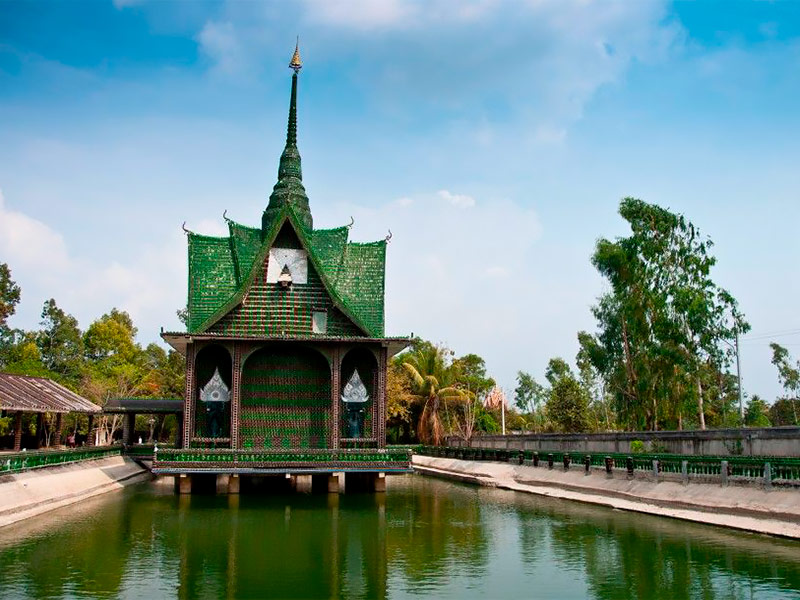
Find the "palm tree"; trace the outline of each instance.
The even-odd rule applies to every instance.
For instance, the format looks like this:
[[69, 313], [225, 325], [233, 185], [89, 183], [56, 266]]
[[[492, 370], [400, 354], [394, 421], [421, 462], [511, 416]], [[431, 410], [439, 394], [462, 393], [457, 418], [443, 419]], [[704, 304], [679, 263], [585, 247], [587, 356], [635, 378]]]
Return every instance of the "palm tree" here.
[[440, 445], [444, 434], [444, 428], [440, 415], [441, 404], [449, 398], [462, 398], [466, 392], [451, 385], [452, 373], [447, 362], [446, 349], [423, 341], [418, 347], [403, 358], [402, 366], [410, 376], [414, 393], [423, 400], [424, 404], [418, 425], [418, 437], [423, 444]]

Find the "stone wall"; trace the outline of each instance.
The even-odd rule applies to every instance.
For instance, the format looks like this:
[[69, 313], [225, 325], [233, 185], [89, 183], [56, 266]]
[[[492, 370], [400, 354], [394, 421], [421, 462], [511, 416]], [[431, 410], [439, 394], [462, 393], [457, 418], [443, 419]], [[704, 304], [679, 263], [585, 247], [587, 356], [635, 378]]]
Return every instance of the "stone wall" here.
[[631, 453], [631, 442], [640, 441], [644, 443], [646, 452], [652, 452], [701, 456], [767, 456], [800, 457], [800, 427], [777, 427], [772, 428], [720, 429], [711, 430], [644, 432], [627, 432], [584, 434], [523, 434], [474, 436], [469, 444], [457, 437], [447, 438], [447, 444], [451, 446], [464, 446], [541, 451], [600, 453]]

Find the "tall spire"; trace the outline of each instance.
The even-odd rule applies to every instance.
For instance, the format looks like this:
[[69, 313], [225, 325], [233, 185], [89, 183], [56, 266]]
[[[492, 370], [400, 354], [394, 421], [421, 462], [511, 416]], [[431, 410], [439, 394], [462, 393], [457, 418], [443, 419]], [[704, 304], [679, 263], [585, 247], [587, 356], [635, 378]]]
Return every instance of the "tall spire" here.
[[287, 127], [286, 143], [279, 162], [278, 180], [270, 197], [269, 203], [262, 217], [262, 230], [266, 230], [282, 207], [290, 204], [303, 225], [309, 229], [313, 228], [313, 222], [310, 211], [308, 201], [302, 181], [301, 159], [297, 146], [297, 91], [298, 73], [302, 67], [299, 50], [299, 38], [289, 66], [293, 70], [289, 112]]

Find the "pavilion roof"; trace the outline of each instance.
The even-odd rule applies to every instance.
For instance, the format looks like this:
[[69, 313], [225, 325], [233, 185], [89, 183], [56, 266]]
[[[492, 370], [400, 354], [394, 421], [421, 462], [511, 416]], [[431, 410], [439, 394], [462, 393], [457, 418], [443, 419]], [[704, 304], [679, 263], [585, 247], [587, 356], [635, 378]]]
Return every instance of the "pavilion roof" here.
[[0, 373], [0, 409], [10, 411], [66, 413], [72, 412], [89, 413], [95, 413], [100, 411], [100, 407], [56, 382], [46, 378]]
[[123, 398], [111, 398], [103, 408], [103, 413], [119, 414], [130, 413], [153, 414], [171, 414], [182, 413], [184, 409], [184, 403], [182, 399], [162, 398], [123, 397]]

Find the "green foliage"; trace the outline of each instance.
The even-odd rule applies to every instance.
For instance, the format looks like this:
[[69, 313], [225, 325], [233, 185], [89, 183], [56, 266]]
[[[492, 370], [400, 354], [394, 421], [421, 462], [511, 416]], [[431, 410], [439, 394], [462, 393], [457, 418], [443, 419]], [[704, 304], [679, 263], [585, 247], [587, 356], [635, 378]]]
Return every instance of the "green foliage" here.
[[516, 380], [517, 386], [514, 391], [514, 401], [517, 407], [525, 413], [534, 413], [543, 405], [547, 397], [547, 392], [546, 388], [537, 382], [532, 375], [523, 371], [518, 371]]
[[7, 329], [7, 319], [14, 314], [21, 297], [21, 289], [11, 277], [11, 271], [6, 263], [0, 263], [0, 329]]
[[620, 215], [630, 224], [631, 236], [598, 241], [592, 262], [609, 283], [612, 289], [600, 298], [593, 311], [598, 323], [598, 333], [592, 336], [583, 332], [579, 335], [582, 361], [588, 362], [601, 376], [606, 388], [614, 397], [617, 423], [631, 429], [681, 426], [693, 412], [701, 428], [705, 428], [707, 411], [721, 422], [728, 412], [722, 401], [718, 407], [709, 407], [707, 402], [719, 400], [723, 390], [717, 380], [730, 364], [730, 350], [726, 342], [749, 329], [733, 297], [713, 281], [710, 274], [716, 260], [710, 252], [714, 244], [683, 216], [633, 198], [625, 198], [620, 205]]
[[645, 453], [646, 449], [645, 443], [640, 440], [632, 440], [630, 443], [630, 452], [640, 454]]
[[42, 362], [47, 369], [74, 385], [79, 381], [84, 360], [83, 353], [83, 339], [76, 319], [59, 308], [54, 299], [49, 299], [44, 305], [41, 316], [42, 320], [40, 324], [42, 328], [36, 335], [36, 341], [40, 351]]
[[[787, 395], [786, 399], [791, 406], [792, 420], [789, 424], [798, 425], [798, 419], [797, 398], [800, 393], [800, 360], [793, 364], [787, 349], [776, 343], [771, 343], [770, 346], [773, 352], [772, 363], [778, 370], [779, 376], [779, 380]], [[781, 421], [785, 420], [782, 416]]]
[[559, 378], [555, 379], [546, 406], [546, 410], [548, 418], [558, 432], [581, 432], [589, 430], [588, 414], [589, 394], [572, 375], [564, 375]]

